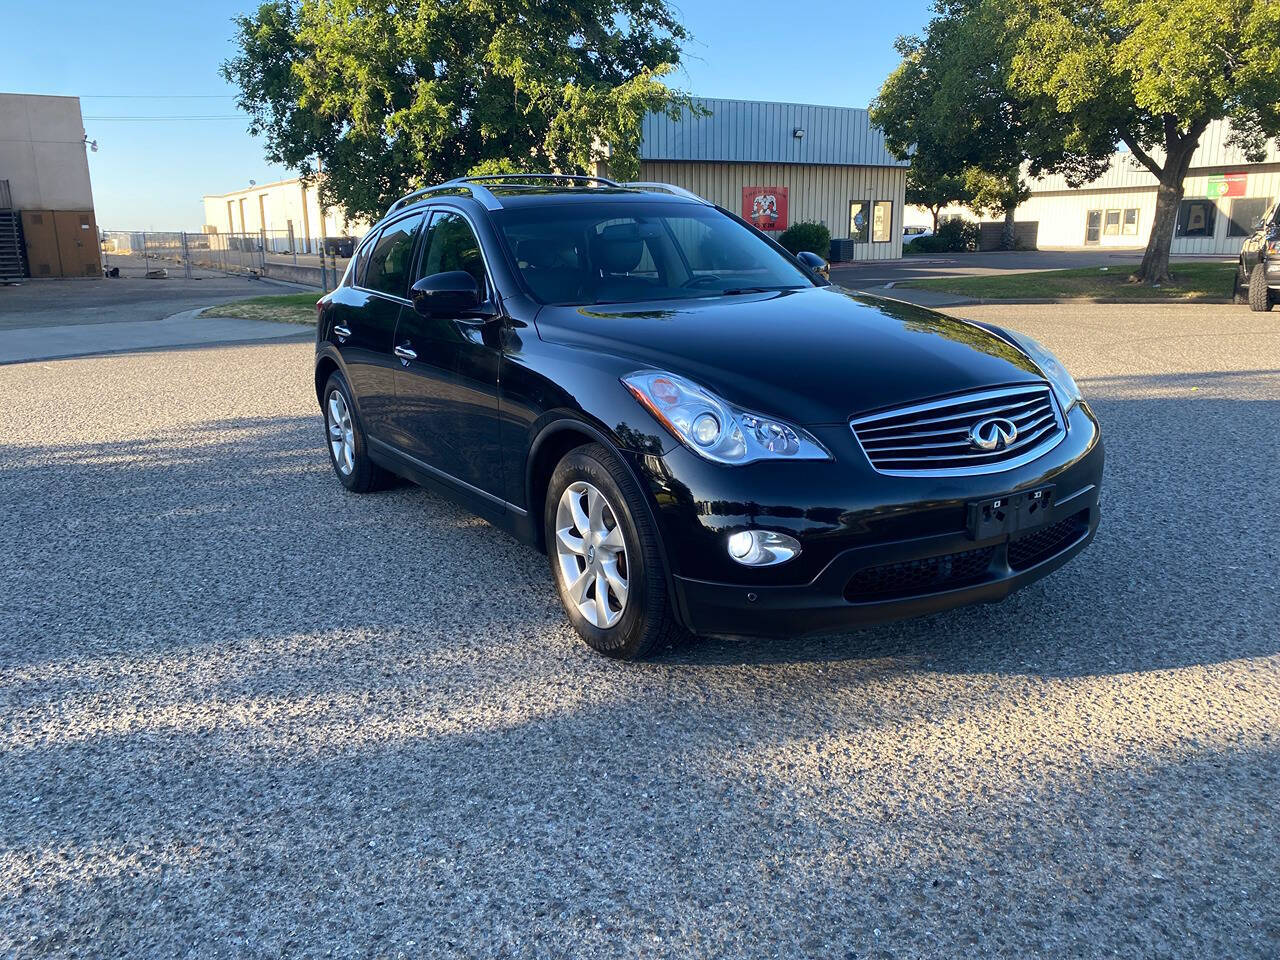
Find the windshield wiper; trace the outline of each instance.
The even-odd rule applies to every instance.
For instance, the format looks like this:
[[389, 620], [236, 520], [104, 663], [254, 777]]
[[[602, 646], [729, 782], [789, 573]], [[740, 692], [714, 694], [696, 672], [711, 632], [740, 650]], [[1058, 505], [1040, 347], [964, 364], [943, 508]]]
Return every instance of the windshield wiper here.
[[777, 292], [789, 290], [800, 289], [798, 286], [779, 285], [778, 286], [760, 287], [746, 287], [726, 289], [719, 292], [719, 295], [726, 296], [758, 293], [771, 292]]

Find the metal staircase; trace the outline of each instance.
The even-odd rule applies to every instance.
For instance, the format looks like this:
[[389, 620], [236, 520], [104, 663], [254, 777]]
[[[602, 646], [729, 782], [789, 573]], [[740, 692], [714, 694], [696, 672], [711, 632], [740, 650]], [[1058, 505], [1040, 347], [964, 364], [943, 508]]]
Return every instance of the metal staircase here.
[[19, 281], [26, 278], [27, 274], [21, 224], [21, 217], [18, 211], [11, 209], [0, 209], [0, 283], [9, 283]]

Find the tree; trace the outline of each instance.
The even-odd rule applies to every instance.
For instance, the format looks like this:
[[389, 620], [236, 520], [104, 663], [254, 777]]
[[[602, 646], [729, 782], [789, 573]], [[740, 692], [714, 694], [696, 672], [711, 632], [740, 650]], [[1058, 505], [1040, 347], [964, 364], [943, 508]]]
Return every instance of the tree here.
[[1013, 249], [1016, 243], [1014, 210], [1030, 196], [1030, 191], [1025, 181], [1018, 172], [994, 174], [977, 167], [970, 167], [965, 173], [963, 180], [968, 198], [966, 202], [969, 207], [981, 215], [1000, 216], [1004, 219], [1001, 241], [1002, 249]]
[[1061, 169], [1051, 145], [1080, 152], [1100, 161], [1121, 141], [1158, 180], [1156, 211], [1142, 263], [1132, 279], [1156, 284], [1169, 280], [1169, 252], [1188, 169], [1203, 132], [1213, 120], [1229, 119], [1232, 139], [1252, 159], [1261, 160], [1267, 139], [1280, 135], [1280, 4], [1272, 0], [1097, 0], [1088, 4], [1070, 0], [1024, 0], [1008, 5], [1006, 33], [1012, 41], [1009, 81], [1012, 98], [1026, 102], [1034, 134], [1027, 146], [1037, 168], [1068, 174], [1068, 182], [1078, 186], [1079, 172]]
[[941, 209], [954, 204], [966, 204], [970, 199], [964, 176], [947, 173], [934, 174], [925, 169], [923, 162], [917, 162], [917, 157], [913, 155], [911, 164], [906, 173], [906, 187], [905, 200], [907, 204], [923, 207], [931, 213], [933, 225], [932, 233], [937, 234]]
[[[1005, 40], [1006, 11], [998, 0], [940, 0], [923, 36], [900, 37], [896, 45], [903, 62], [888, 76], [871, 108], [871, 118], [885, 133], [887, 147], [897, 158], [911, 157], [918, 181], [933, 184], [946, 177], [963, 184], [974, 168], [996, 179], [1018, 185], [1022, 165], [1028, 160], [1023, 115], [1008, 88], [1014, 50]], [[1011, 205], [999, 210], [1005, 216], [1008, 247], [1013, 245], [1013, 214], [1020, 190], [1005, 191]]]
[[350, 215], [377, 219], [391, 202], [411, 189], [475, 171], [585, 171], [607, 155], [611, 169], [625, 180], [638, 174], [642, 118], [652, 110], [676, 116], [692, 102], [660, 81], [678, 65], [686, 30], [667, 0], [579, 0], [573, 3], [532, 4], [519, 0], [458, 3], [447, 0], [268, 0], [251, 16], [236, 18], [238, 53], [222, 65], [222, 76], [240, 88], [239, 103], [250, 115], [250, 133], [265, 136], [267, 157], [312, 178], [323, 169], [318, 191], [323, 205], [342, 205]]

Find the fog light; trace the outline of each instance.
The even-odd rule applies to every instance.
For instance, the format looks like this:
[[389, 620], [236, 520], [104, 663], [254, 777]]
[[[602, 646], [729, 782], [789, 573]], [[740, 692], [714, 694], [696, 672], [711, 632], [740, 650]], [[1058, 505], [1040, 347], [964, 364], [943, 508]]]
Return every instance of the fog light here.
[[751, 566], [764, 566], [781, 564], [797, 556], [801, 551], [801, 546], [796, 539], [788, 535], [764, 530], [744, 530], [733, 534], [728, 538], [727, 547], [729, 555], [737, 562]]

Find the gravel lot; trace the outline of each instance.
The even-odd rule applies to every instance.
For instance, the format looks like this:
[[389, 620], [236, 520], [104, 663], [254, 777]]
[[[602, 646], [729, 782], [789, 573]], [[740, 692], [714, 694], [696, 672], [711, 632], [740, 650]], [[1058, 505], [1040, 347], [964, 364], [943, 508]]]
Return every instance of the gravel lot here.
[[328, 472], [305, 344], [261, 344], [0, 367], [0, 703], [0, 956], [47, 956], [892, 957], [1027, 956], [1276, 957], [1280, 940], [1280, 603], [1275, 580], [1280, 540], [1280, 318], [1237, 307], [967, 307], [964, 314], [1017, 326], [1059, 351], [1095, 403], [1110, 445], [1103, 525], [1089, 552], [1005, 603], [849, 635], [790, 642], [705, 641], [651, 663], [620, 666], [589, 653], [561, 617], [543, 558], [433, 495], [408, 487], [364, 498], [345, 494]]

